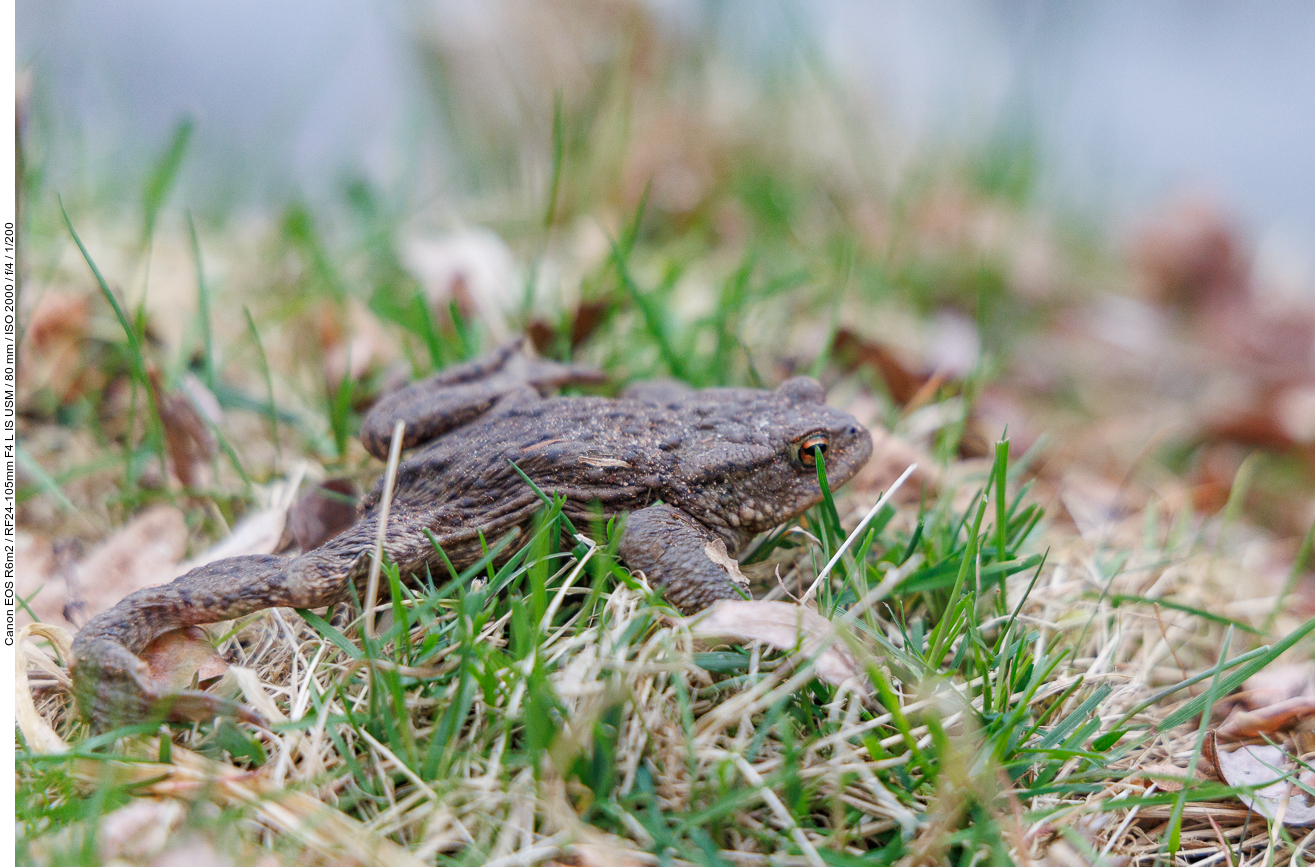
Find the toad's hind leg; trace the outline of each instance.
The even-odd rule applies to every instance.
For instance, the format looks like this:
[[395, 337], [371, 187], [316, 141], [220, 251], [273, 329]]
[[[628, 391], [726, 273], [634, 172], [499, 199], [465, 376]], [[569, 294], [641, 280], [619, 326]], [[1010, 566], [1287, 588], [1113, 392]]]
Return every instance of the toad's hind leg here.
[[221, 713], [243, 715], [236, 704], [210, 694], [192, 691], [164, 695], [151, 681], [148, 666], [138, 655], [157, 637], [173, 629], [228, 620], [276, 606], [311, 608], [332, 604], [344, 598], [356, 564], [339, 557], [325, 556], [318, 551], [294, 559], [269, 555], [228, 558], [194, 569], [169, 584], [145, 588], [132, 594], [88, 622], [74, 639], [70, 667], [79, 706], [98, 728], [136, 721], [157, 712], [176, 718], [197, 719]]
[[396, 421], [405, 421], [403, 448], [409, 448], [476, 420], [506, 395], [528, 385], [541, 394], [565, 384], [602, 381], [601, 373], [591, 368], [536, 358], [528, 354], [521, 338], [475, 360], [451, 368], [385, 396], [374, 406], [362, 424], [361, 439], [368, 452], [385, 461]]

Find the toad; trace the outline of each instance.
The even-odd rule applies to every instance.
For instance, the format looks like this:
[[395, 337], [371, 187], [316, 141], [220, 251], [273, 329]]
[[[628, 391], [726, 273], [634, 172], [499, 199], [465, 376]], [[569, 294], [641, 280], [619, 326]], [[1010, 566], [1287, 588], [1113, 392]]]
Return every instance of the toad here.
[[[671, 381], [639, 382], [614, 399], [591, 396], [546, 396], [562, 385], [598, 379], [592, 370], [532, 357], [519, 341], [382, 398], [363, 421], [362, 440], [369, 453], [386, 460], [396, 421], [405, 422], [402, 446], [411, 452], [399, 465], [388, 513], [384, 553], [406, 576], [447, 569], [435, 544], [459, 571], [479, 560], [499, 540], [513, 536], [499, 556], [505, 562], [524, 540], [542, 500], [521, 473], [543, 492], [564, 498], [564, 514], [580, 527], [596, 526], [598, 517], [626, 516], [617, 551], [623, 562], [663, 590], [667, 601], [683, 613], [694, 613], [721, 599], [744, 598], [734, 562], [755, 536], [797, 516], [820, 501], [816, 457], [823, 454], [829, 483], [837, 487], [853, 477], [873, 451], [870, 433], [848, 414], [825, 405], [822, 387], [810, 377], [790, 378], [773, 390], [714, 388], [695, 390]], [[152, 685], [140, 654], [155, 638], [172, 629], [233, 619], [275, 606], [316, 609], [363, 596], [380, 517], [382, 482], [362, 501], [358, 522], [334, 538], [297, 556], [257, 555], [225, 559], [194, 569], [170, 583], [138, 590], [87, 623], [74, 639], [71, 670], [80, 708], [99, 726], [132, 721], [160, 712], [184, 719], [237, 711], [235, 703], [198, 691], [163, 694]]]

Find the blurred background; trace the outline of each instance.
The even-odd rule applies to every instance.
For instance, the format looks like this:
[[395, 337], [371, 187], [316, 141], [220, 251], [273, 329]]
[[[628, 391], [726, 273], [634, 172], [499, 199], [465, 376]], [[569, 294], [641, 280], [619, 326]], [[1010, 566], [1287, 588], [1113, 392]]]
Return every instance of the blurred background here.
[[[347, 175], [359, 174], [385, 189], [409, 189], [417, 205], [475, 184], [460, 150], [471, 144], [451, 101], [469, 98], [503, 125], [498, 133], [545, 142], [553, 92], [577, 87], [620, 46], [601, 44], [632, 18], [684, 41], [712, 41], [715, 55], [751, 76], [830, 75], [842, 79], [884, 127], [888, 171], [908, 164], [912, 154], [1001, 140], [1036, 150], [1041, 195], [1066, 207], [1120, 216], [1186, 189], [1213, 195], [1266, 247], [1309, 275], [1315, 232], [1315, 7], [1292, 0], [1253, 5], [1175, 0], [1086, 4], [1007, 0], [926, 4], [903, 0], [805, 0], [769, 3], [686, 0], [586, 3], [303, 0], [176, 4], [153, 0], [19, 0], [19, 63], [32, 76], [32, 124], [52, 186], [113, 185], [125, 168], [149, 161], [183, 117], [195, 121], [196, 133], [182, 185], [193, 208], [281, 202], [294, 190], [320, 199]], [[728, 94], [728, 113], [749, 110]]]

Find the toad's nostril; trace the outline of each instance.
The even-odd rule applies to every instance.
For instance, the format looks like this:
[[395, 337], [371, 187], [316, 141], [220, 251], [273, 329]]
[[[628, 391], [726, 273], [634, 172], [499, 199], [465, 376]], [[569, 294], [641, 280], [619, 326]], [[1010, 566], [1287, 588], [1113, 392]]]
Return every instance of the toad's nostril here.
[[850, 436], [858, 436], [861, 431], [860, 427], [857, 425], [851, 425], [847, 430], [847, 434]]

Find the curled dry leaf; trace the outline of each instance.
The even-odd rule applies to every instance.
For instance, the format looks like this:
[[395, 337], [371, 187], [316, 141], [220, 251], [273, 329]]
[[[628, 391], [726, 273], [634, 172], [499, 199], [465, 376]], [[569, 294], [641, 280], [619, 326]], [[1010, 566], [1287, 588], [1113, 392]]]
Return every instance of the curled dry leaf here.
[[300, 551], [308, 551], [324, 543], [352, 525], [357, 518], [356, 505], [358, 493], [355, 483], [348, 478], [337, 478], [324, 481], [310, 490], [297, 501], [288, 515], [289, 530]]
[[833, 624], [813, 610], [795, 604], [775, 601], [746, 601], [724, 600], [715, 604], [695, 621], [692, 632], [699, 637], [758, 641], [786, 651], [798, 649], [805, 656], [815, 658], [815, 669], [818, 677], [837, 686], [859, 675], [858, 666], [844, 645], [835, 639]]
[[1244, 746], [1232, 752], [1224, 752], [1218, 748], [1216, 733], [1212, 731], [1207, 736], [1203, 752], [1223, 781], [1232, 787], [1254, 787], [1250, 794], [1239, 793], [1238, 798], [1249, 807], [1267, 818], [1271, 822], [1281, 819], [1285, 825], [1296, 826], [1315, 825], [1315, 804], [1307, 793], [1289, 779], [1297, 766], [1285, 750], [1272, 745]]
[[1250, 711], [1235, 709], [1218, 729], [1218, 737], [1240, 740], [1292, 729], [1315, 717], [1315, 698], [1299, 696]]
[[149, 668], [151, 681], [161, 695], [191, 688], [194, 681], [203, 689], [221, 679], [228, 668], [228, 663], [217, 654], [206, 631], [194, 626], [169, 631], [158, 637], [147, 646], [140, 656]]
[[832, 351], [841, 364], [850, 369], [865, 367], [875, 370], [881, 377], [893, 400], [900, 406], [907, 406], [932, 377], [930, 373], [916, 368], [900, 357], [894, 350], [879, 342], [866, 339], [848, 329], [842, 328], [837, 331], [832, 346]]
[[[208, 462], [217, 452], [218, 444], [206, 418], [195, 404], [187, 391], [164, 392], [158, 371], [151, 370], [150, 380], [166, 441], [169, 471], [185, 488], [206, 487], [212, 480]], [[192, 390], [202, 386], [198, 382]]]

